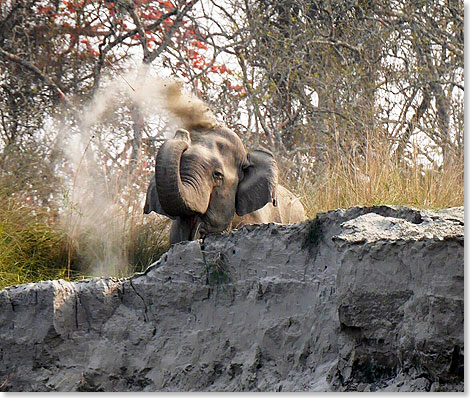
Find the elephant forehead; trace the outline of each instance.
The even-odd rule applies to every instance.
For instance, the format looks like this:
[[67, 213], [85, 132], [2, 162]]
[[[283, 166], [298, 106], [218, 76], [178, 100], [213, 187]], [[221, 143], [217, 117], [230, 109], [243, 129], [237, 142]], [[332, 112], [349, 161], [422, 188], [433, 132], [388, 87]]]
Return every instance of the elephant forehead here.
[[217, 151], [219, 154], [223, 156], [238, 155], [240, 154], [240, 149], [236, 142], [234, 142], [223, 137], [217, 137], [213, 142], [213, 147], [212, 149]]
[[246, 152], [243, 144], [241, 140], [237, 134], [231, 130], [227, 128], [220, 128], [209, 131], [200, 132], [193, 135], [191, 137], [193, 141], [211, 147], [211, 149], [226, 150], [230, 150], [242, 156], [246, 156]]
[[243, 145], [221, 136], [212, 136], [210, 139], [202, 140], [194, 144], [194, 148], [197, 153], [207, 158], [211, 158], [215, 157], [225, 163], [228, 161], [238, 163], [243, 161], [246, 157], [246, 153]]
[[213, 159], [214, 155], [214, 150], [211, 145], [201, 144], [194, 144], [186, 151], [183, 157], [185, 160], [190, 159], [194, 161], [202, 161], [209, 162]]

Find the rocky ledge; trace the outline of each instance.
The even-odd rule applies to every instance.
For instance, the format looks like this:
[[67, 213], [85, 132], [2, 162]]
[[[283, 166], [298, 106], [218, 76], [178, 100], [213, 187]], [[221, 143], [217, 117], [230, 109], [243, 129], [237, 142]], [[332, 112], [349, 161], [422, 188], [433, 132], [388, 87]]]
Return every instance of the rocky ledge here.
[[4, 391], [376, 391], [464, 391], [464, 208], [424, 211], [400, 207], [380, 206], [327, 212], [308, 222], [287, 226], [272, 224], [246, 227], [240, 230], [174, 246], [143, 274], [124, 279], [98, 278], [74, 283], [58, 280], [10, 287], [0, 291], [0, 388]]

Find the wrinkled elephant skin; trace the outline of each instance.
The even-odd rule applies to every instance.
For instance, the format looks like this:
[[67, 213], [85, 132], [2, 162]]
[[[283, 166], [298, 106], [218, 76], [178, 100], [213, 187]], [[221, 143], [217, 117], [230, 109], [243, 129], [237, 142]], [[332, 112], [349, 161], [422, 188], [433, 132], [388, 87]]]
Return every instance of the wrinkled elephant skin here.
[[178, 130], [173, 138], [166, 141], [160, 148], [157, 154], [155, 174], [148, 187], [144, 213], [154, 212], [170, 217], [173, 221], [170, 236], [170, 243], [198, 239], [210, 233], [222, 232], [245, 225], [275, 222], [284, 224], [305, 221], [305, 214], [302, 204], [290, 191], [278, 184], [278, 170], [276, 162], [272, 154], [265, 150], [255, 150], [247, 152], [240, 138], [230, 129], [223, 127], [208, 129], [197, 129], [190, 132], [183, 129]]

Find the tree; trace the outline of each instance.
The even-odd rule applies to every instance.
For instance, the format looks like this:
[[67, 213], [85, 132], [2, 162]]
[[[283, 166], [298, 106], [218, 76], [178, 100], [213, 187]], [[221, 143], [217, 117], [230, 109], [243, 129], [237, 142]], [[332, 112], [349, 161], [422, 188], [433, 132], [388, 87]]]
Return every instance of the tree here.
[[[160, 67], [184, 81], [199, 95], [212, 104], [219, 116], [240, 134], [249, 146], [264, 145], [276, 152], [292, 179], [298, 179], [303, 175], [318, 175], [326, 159], [340, 158], [343, 154], [356, 153], [363, 156], [373, 136], [390, 148], [390, 153], [405, 160], [419, 153], [437, 166], [463, 154], [463, 3], [457, 0], [424, 2], [365, 0], [337, 2], [330, 0], [281, 1], [271, 0], [235, 2], [161, 1], [95, 1], [4, 1], [0, 7], [0, 56], [2, 79], [2, 168], [6, 170], [9, 148], [29, 142], [51, 114], [61, 113], [60, 105], [79, 107], [95, 95], [108, 74], [122, 80], [123, 72], [131, 59], [148, 66], [150, 70]], [[121, 134], [130, 157], [126, 164], [127, 172], [132, 173], [142, 144], [157, 138], [155, 132], [150, 131], [138, 105], [126, 101], [120, 109], [129, 116], [122, 117]], [[112, 151], [102, 141], [100, 147], [103, 153]], [[411, 149], [418, 136], [418, 142], [428, 142]]]
[[[184, 69], [178, 64], [180, 56], [175, 54], [175, 49], [185, 48], [195, 62], [205, 58], [199, 53], [205, 45], [200, 41], [202, 36], [190, 14], [197, 0], [185, 1], [129, 1], [69, 0], [53, 1], [11, 0], [0, 3], [0, 73], [3, 82], [1, 86], [0, 165], [3, 177], [24, 174], [24, 170], [18, 170], [18, 158], [32, 152], [36, 153], [42, 165], [49, 164], [46, 174], [51, 172], [57, 162], [60, 148], [52, 143], [65, 137], [45, 137], [52, 132], [43, 130], [50, 117], [59, 117], [71, 133], [80, 128], [75, 117], [83, 107], [98, 92], [104, 76], [109, 75], [122, 78], [127, 62], [139, 52], [143, 63], [147, 65], [156, 62], [161, 65], [170, 64], [184, 74]], [[121, 110], [130, 114], [133, 125], [130, 130], [128, 122], [120, 127], [134, 133], [126, 139], [132, 149], [131, 161], [127, 165], [131, 172], [142, 143], [145, 122], [136, 104], [123, 103]], [[44, 198], [49, 196], [50, 192], [44, 192]]]
[[[463, 42], [463, 3], [458, 1], [435, 2], [377, 1], [279, 1], [275, 0], [251, 1], [231, 2], [222, 6], [213, 1], [215, 9], [229, 22], [219, 24], [221, 36], [226, 40], [224, 51], [237, 58], [242, 87], [247, 96], [246, 105], [251, 116], [245, 135], [255, 142], [262, 142], [285, 160], [286, 170], [293, 171], [293, 176], [298, 179], [305, 164], [311, 175], [318, 175], [327, 154], [329, 158], [356, 152], [363, 155], [373, 136], [383, 141], [395, 155], [405, 159], [416, 155], [416, 150], [438, 165], [440, 157], [436, 153], [460, 153], [462, 148]], [[413, 152], [410, 147], [419, 133], [422, 141], [430, 145], [418, 145]]]

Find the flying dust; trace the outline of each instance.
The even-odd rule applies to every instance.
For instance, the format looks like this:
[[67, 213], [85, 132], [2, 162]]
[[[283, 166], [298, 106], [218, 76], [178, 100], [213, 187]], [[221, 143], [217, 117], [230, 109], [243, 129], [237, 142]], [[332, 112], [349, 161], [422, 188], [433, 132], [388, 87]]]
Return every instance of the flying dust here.
[[[144, 197], [148, 182], [148, 172], [144, 175], [141, 167], [131, 167], [129, 156], [119, 171], [107, 165], [104, 154], [106, 150], [113, 151], [105, 146], [106, 142], [121, 143], [121, 147], [133, 142], [136, 133], [131, 131], [139, 121], [158, 119], [159, 125], [167, 131], [167, 137], [178, 127], [189, 129], [196, 127], [212, 128], [217, 124], [216, 118], [205, 103], [196, 97], [184, 91], [181, 83], [173, 80], [152, 77], [146, 74], [132, 72], [109, 81], [76, 116], [78, 128], [76, 132], [67, 137], [61, 132], [65, 157], [73, 172], [72, 180], [66, 181], [67, 190], [65, 209], [62, 215], [62, 221], [68, 237], [68, 268], [70, 273], [72, 258], [80, 258], [80, 264], [86, 264], [86, 274], [94, 276], [110, 275], [115, 276], [128, 275], [130, 270], [130, 256], [134, 255], [131, 240], [136, 238], [137, 225], [146, 224], [142, 213]], [[124, 112], [130, 114], [126, 126], [126, 135], [113, 136], [112, 126], [122, 122]], [[150, 238], [142, 244], [152, 245], [156, 242]], [[141, 159], [134, 159], [135, 164], [144, 163]], [[149, 226], [148, 234], [156, 233]], [[108, 135], [103, 137], [105, 129]], [[150, 133], [154, 137], [158, 134]]]

